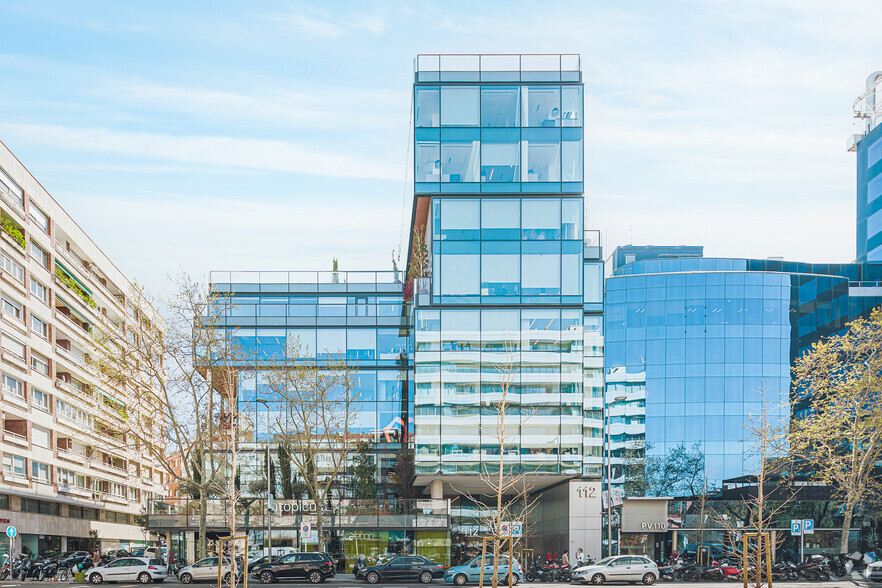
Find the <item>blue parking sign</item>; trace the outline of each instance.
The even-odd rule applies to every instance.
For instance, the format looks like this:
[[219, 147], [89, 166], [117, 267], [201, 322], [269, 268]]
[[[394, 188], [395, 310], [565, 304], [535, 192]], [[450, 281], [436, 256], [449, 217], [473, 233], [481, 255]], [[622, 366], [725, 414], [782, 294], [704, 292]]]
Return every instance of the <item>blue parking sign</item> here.
[[811, 519], [807, 519], [802, 521], [803, 525], [802, 526], [803, 534], [814, 534], [814, 521]]
[[791, 535], [795, 536], [798, 535], [802, 535], [802, 526], [803, 520], [791, 520]]

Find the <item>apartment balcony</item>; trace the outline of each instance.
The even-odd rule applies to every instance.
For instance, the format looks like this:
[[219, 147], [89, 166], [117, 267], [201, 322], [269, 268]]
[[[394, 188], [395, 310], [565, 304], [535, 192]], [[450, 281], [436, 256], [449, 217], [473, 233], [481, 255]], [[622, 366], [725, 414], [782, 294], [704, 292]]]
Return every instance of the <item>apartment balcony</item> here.
[[30, 481], [26, 475], [22, 475], [13, 473], [4, 472], [2, 478], [4, 483], [12, 484], [20, 486], [30, 486]]
[[18, 254], [21, 258], [26, 259], [27, 255], [25, 249], [23, 249], [19, 243], [12, 238], [9, 234], [4, 231], [0, 231], [0, 238], [4, 241], [10, 246], [9, 248]]
[[84, 265], [80, 259], [60, 243], [57, 243], [55, 249], [68, 264], [66, 265], [74, 267], [69, 269], [75, 269], [93, 288], [102, 290], [108, 300], [115, 305], [121, 316], [124, 316], [125, 312], [123, 301], [118, 298], [116, 294], [112, 293], [108, 287], [104, 285], [94, 273], [91, 268]]
[[100, 460], [93, 460], [91, 466], [94, 469], [106, 472], [117, 476], [128, 477], [128, 473], [126, 468], [113, 465], [114, 464], [107, 463]]
[[96, 404], [96, 398], [90, 391], [82, 390], [71, 384], [59, 379], [54, 382], [56, 388], [66, 392], [72, 396], [85, 402], [93, 408]]
[[90, 457], [88, 456], [61, 449], [57, 449], [57, 456], [58, 459], [90, 467], [92, 461]]
[[59, 493], [69, 494], [68, 495], [91, 499], [93, 498], [93, 491], [88, 488], [83, 488], [74, 486], [58, 485], [57, 489]]
[[19, 408], [27, 410], [29, 407], [26, 399], [19, 395], [4, 389], [2, 395], [3, 400]]
[[27, 220], [24, 208], [18, 198], [8, 190], [6, 186], [0, 183], [0, 199], [13, 211], [23, 220]]
[[93, 426], [77, 421], [66, 416], [65, 415], [57, 414], [57, 418], [58, 422], [78, 432], [84, 433], [89, 436], [95, 435]]
[[29, 447], [29, 443], [27, 437], [24, 435], [7, 430], [3, 430], [3, 442], [11, 444], [16, 445], [20, 447], [27, 448]]
[[[85, 328], [63, 313], [56, 310], [52, 314], [59, 322], [70, 330], [71, 334], [74, 338], [85, 337], [90, 337], [91, 333]], [[85, 344], [86, 339], [80, 339], [76, 342]]]

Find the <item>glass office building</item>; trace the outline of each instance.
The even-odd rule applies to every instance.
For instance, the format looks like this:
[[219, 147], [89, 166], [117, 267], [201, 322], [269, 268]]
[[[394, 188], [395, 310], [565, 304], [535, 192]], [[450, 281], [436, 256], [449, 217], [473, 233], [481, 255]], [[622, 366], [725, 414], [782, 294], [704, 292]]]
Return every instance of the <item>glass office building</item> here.
[[849, 142], [849, 151], [856, 151], [857, 177], [857, 219], [856, 232], [857, 262], [882, 262], [882, 127], [878, 126], [882, 118], [882, 72], [875, 72], [867, 79], [865, 92], [860, 96], [855, 104], [855, 113], [865, 127], [862, 134], [854, 135]]
[[[609, 431], [613, 487], [623, 488], [640, 453], [661, 459], [680, 444], [691, 449], [696, 443], [703, 454], [710, 491], [725, 488], [725, 483], [756, 472], [756, 457], [750, 452], [750, 433], [744, 429], [762, 412], [764, 398], [769, 416], [784, 424], [805, 409], [791, 397], [790, 371], [796, 357], [820, 338], [841, 332], [849, 321], [863, 315], [882, 302], [882, 264], [813, 264], [768, 260], [695, 258], [692, 250], [683, 258], [673, 257], [677, 248], [658, 248], [664, 258], [654, 259], [639, 247], [645, 258], [616, 267], [606, 282], [606, 402], [610, 420]], [[630, 247], [621, 247], [612, 258], [630, 256]], [[645, 494], [658, 496], [651, 484]]]
[[[432, 272], [418, 281], [414, 303], [414, 436], [417, 479], [434, 497], [455, 496], [453, 532], [484, 535], [472, 504], [460, 499], [460, 494], [490, 492], [480, 473], [496, 470], [501, 459], [509, 472], [523, 476], [535, 491], [576, 478], [600, 474], [600, 411], [602, 384], [602, 268], [597, 234], [583, 230], [583, 88], [577, 55], [421, 55], [417, 57], [414, 88], [414, 198], [411, 246], [424, 239]], [[501, 447], [496, 429], [497, 408], [505, 392], [509, 406], [504, 420], [512, 435]], [[565, 530], [557, 538], [548, 538], [549, 552], [569, 548]]]

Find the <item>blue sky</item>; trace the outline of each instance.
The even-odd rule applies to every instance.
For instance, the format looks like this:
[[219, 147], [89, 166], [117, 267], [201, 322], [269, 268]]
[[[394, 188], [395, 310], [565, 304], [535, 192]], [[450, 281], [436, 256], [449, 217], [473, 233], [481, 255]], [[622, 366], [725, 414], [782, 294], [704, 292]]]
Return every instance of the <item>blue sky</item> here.
[[387, 269], [410, 213], [411, 151], [408, 146], [413, 58], [417, 53], [581, 53], [586, 89], [586, 193], [589, 225], [603, 230], [607, 253], [618, 244], [702, 244], [708, 255], [769, 257], [825, 262], [850, 261], [854, 256], [854, 155], [845, 151], [845, 139], [855, 131], [850, 110], [869, 73], [882, 68], [879, 49], [882, 2], [789, 0], [584, 2], [436, 2], [387, 0], [383, 2], [69, 2], [0, 0], [0, 78], [0, 137], [126, 274], [161, 290], [164, 275], [182, 268], [200, 277], [213, 269], [329, 269], [332, 257], [339, 257], [341, 269]]

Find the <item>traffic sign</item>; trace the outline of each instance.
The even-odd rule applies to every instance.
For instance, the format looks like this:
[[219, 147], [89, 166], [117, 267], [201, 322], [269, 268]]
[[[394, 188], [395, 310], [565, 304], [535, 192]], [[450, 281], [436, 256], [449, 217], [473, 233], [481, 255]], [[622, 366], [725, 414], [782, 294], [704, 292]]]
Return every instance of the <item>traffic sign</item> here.
[[6, 533], [9, 538], [14, 538], [17, 533], [17, 529], [13, 526], [11, 525], [6, 528]]
[[307, 537], [311, 535], [311, 524], [309, 523], [302, 523], [300, 527], [301, 534], [305, 537]]
[[522, 537], [523, 531], [523, 523], [519, 521], [515, 521], [511, 523], [511, 537], [518, 538]]
[[803, 520], [791, 520], [791, 536], [800, 536], [803, 534], [802, 529]]
[[511, 523], [509, 522], [501, 522], [500, 525], [500, 533], [499, 533], [501, 537], [504, 537], [509, 535], [511, 528]]
[[802, 521], [803, 534], [807, 535], [810, 534], [814, 534], [814, 521], [811, 519], [806, 519]]

